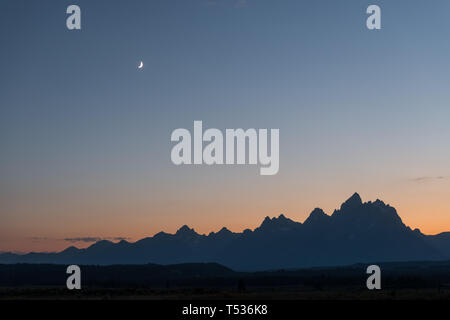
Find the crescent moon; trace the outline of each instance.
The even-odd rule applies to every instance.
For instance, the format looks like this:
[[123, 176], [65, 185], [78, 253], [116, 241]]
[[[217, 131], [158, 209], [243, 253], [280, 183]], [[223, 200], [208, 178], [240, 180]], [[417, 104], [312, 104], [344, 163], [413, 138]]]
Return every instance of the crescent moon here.
[[143, 63], [142, 61], [141, 61], [138, 67], [138, 69], [142, 69], [144, 64]]

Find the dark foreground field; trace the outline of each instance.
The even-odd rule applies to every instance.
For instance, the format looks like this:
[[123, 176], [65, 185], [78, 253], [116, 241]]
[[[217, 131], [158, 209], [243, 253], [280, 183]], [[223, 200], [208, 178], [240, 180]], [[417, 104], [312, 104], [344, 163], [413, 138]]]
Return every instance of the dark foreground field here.
[[403, 299], [417, 299], [446, 300], [450, 299], [450, 261], [442, 262], [422, 262], [378, 263], [381, 268], [381, 290], [367, 290], [366, 285], [366, 269], [369, 264], [360, 264], [343, 267], [314, 268], [294, 270], [279, 270], [263, 272], [237, 272], [214, 263], [169, 265], [165, 266], [151, 264], [147, 265], [81, 266], [82, 274], [82, 290], [67, 290], [66, 285], [66, 265], [24, 264], [0, 265], [0, 299], [125, 299], [176, 300], [181, 299], [210, 300], [309, 300], [333, 300], [337, 299], [348, 300], [360, 299], [365, 300], [380, 299], [384, 300]]

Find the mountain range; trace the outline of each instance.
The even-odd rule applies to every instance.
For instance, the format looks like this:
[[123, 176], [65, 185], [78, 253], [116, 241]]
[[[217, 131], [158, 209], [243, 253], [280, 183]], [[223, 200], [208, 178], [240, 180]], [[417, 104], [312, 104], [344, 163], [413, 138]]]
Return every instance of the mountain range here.
[[58, 253], [32, 253], [24, 254], [4, 253], [0, 254], [0, 263], [42, 263], [92, 265], [137, 264], [165, 264], [215, 262], [235, 270], [250, 271], [309, 267], [318, 266], [332, 266], [379, 261], [387, 262], [394, 261], [443, 260], [450, 258], [450, 232], [433, 235], [425, 235], [418, 229], [413, 230], [404, 224], [394, 208], [379, 200], [363, 203], [360, 196], [355, 193], [329, 216], [317, 207], [303, 223], [296, 222], [282, 215], [272, 218], [266, 217], [260, 226], [253, 230], [247, 229], [240, 233], [235, 233], [225, 228], [207, 235], [198, 234], [195, 230], [185, 225], [174, 234], [162, 232], [135, 242], [120, 241], [116, 243], [105, 240], [99, 241], [84, 250], [72, 246]]

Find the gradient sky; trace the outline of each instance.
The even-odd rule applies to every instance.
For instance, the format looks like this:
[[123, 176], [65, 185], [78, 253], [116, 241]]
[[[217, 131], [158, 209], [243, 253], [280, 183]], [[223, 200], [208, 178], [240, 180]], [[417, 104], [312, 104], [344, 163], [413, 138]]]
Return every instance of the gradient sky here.
[[[47, 251], [60, 250], [72, 244], [82, 247], [93, 242], [63, 240], [84, 237], [138, 239], [161, 231], [174, 232], [185, 223], [204, 234], [226, 226], [235, 232], [258, 226], [265, 216], [277, 216], [281, 213], [301, 223], [315, 207], [321, 207], [329, 214], [356, 190], [365, 201], [381, 199], [395, 207], [406, 224], [431, 234], [450, 230], [450, 40], [450, 4], [449, 0], [417, 1], [226, 0], [78, 1], [33, 1], [1, 0], [0, 9], [0, 251]], [[280, 128], [280, 172], [274, 176], [259, 176], [259, 166], [174, 166], [170, 159], [170, 133], [177, 128], [192, 128], [194, 120], [202, 120], [204, 128]], [[382, 31], [368, 31], [365, 25], [366, 9], [372, 3], [382, 7]], [[66, 27], [66, 6], [77, 3], [82, 9], [82, 31], [69, 31]], [[142, 59], [145, 69], [138, 72], [137, 66]]]

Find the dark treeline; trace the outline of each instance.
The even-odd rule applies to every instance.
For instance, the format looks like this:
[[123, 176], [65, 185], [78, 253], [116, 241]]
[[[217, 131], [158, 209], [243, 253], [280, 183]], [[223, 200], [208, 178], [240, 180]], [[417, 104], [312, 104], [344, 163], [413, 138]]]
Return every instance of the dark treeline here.
[[[81, 266], [81, 277], [83, 287], [116, 288], [200, 288], [237, 288], [241, 289], [260, 287], [271, 287], [275, 288], [288, 286], [310, 288], [316, 290], [325, 290], [329, 288], [365, 288], [367, 276], [366, 269], [369, 264], [359, 264], [343, 267], [314, 268], [293, 270], [280, 270], [261, 272], [237, 272], [215, 263], [193, 263], [162, 266], [152, 264], [142, 265]], [[420, 262], [378, 263], [382, 271], [382, 287], [387, 288], [433, 288], [440, 287], [447, 288], [450, 284], [450, 261], [443, 262]], [[0, 287], [65, 287], [67, 278], [66, 265], [38, 264], [8, 264], [0, 266]]]

